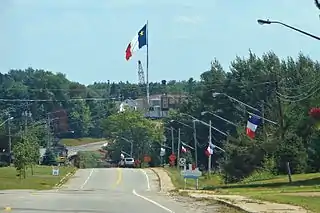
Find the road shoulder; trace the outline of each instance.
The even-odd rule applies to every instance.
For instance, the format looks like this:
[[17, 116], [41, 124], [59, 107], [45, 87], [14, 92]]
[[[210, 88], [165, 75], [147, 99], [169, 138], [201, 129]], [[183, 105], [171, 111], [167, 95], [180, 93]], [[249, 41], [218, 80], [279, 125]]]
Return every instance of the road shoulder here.
[[210, 199], [241, 210], [246, 212], [263, 213], [275, 212], [276, 213], [307, 213], [308, 211], [301, 207], [286, 204], [282, 204], [264, 201], [249, 198], [244, 196], [234, 195], [222, 195], [214, 194], [214, 191], [200, 190], [183, 190], [175, 188], [167, 171], [163, 168], [151, 168], [158, 176], [160, 180], [161, 184], [161, 191], [168, 192], [177, 191], [181, 194], [187, 195], [196, 199]]

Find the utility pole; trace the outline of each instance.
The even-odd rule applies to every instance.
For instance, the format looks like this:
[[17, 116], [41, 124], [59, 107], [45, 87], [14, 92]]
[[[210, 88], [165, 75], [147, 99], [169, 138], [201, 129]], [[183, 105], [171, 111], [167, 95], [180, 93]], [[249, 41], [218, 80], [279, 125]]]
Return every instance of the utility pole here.
[[[212, 143], [212, 137], [211, 133], [212, 135], [211, 124], [211, 119], [209, 122], [209, 146], [211, 150], [210, 144], [211, 146]], [[211, 152], [208, 159], [208, 173], [210, 176], [211, 172]]]
[[10, 119], [8, 121], [8, 144], [9, 158], [9, 165], [10, 165], [12, 160], [11, 156], [12, 148], [11, 133], [11, 130]]
[[48, 113], [47, 118], [46, 126], [47, 128], [47, 148], [50, 148], [50, 117]]
[[180, 156], [180, 145], [181, 141], [180, 134], [181, 136], [180, 131], [180, 127], [178, 130], [178, 141], [177, 156], [177, 166], [178, 170], [180, 166], [179, 164]]
[[172, 142], [171, 147], [172, 145], [171, 149], [172, 147], [172, 154], [174, 154], [174, 130], [172, 126], [171, 129], [171, 144]]
[[[282, 105], [280, 97], [276, 94], [277, 98], [278, 105], [279, 109], [280, 129], [280, 137], [282, 141], [284, 138], [284, 121], [283, 114]], [[276, 88], [276, 92], [280, 91], [279, 90], [278, 81], [278, 75], [275, 83]]]
[[[265, 141], [267, 140], [267, 135], [265, 125], [265, 121], [266, 120], [262, 119], [263, 136]], [[265, 116], [265, 104], [264, 100], [262, 100], [261, 109], [261, 115], [263, 119]]]
[[196, 127], [196, 120], [193, 120], [193, 132], [194, 142], [195, 160], [195, 167], [198, 168], [198, 164], [197, 149], [197, 142]]

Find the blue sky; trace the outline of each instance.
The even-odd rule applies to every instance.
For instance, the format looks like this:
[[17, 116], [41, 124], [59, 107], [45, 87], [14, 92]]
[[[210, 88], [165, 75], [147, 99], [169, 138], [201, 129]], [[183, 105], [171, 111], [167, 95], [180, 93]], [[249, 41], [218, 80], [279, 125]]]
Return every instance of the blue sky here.
[[149, 54], [150, 58], [149, 75], [149, 81], [174, 80], [183, 80], [192, 77], [199, 80], [200, 74], [208, 69], [213, 58], [217, 58], [226, 70], [235, 56], [247, 56], [249, 48], [255, 53], [260, 55], [264, 52], [272, 50], [281, 57], [296, 56], [301, 51], [316, 60], [320, 57], [319, 42], [278, 25], [261, 26], [256, 23], [257, 18], [267, 18], [282, 21], [310, 32], [320, 35], [320, 25], [319, 14], [312, 0], [270, 0], [266, 1], [254, 0], [229, 1], [225, 0], [161, 0], [157, 1], [141, 0], [0, 0], [0, 72], [6, 72], [12, 68], [24, 69], [30, 66], [34, 68], [40, 68], [52, 71], [65, 73], [70, 80], [88, 84], [95, 82], [110, 81], [126, 81], [137, 82], [137, 60], [141, 59], [144, 64], [146, 52], [145, 48], [141, 50], [128, 62], [124, 59], [125, 48], [139, 29], [149, 20]]

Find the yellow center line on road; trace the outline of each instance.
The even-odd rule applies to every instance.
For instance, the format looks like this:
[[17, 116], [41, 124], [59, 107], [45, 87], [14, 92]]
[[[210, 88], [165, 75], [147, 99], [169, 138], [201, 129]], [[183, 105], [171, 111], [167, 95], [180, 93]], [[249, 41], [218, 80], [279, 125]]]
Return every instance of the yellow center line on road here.
[[117, 168], [117, 180], [115, 186], [117, 186], [121, 183], [122, 179], [122, 170], [119, 168]]

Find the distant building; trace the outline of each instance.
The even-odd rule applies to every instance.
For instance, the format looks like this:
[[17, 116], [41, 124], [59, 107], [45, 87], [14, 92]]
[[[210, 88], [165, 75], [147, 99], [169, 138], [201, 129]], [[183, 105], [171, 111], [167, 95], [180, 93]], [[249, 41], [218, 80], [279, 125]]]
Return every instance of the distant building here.
[[124, 100], [124, 101], [120, 103], [119, 108], [118, 112], [119, 111], [120, 112], [126, 111], [124, 110], [128, 108], [131, 109], [136, 110], [137, 108], [137, 104], [135, 100], [129, 99], [128, 99]]
[[156, 94], [154, 95], [150, 95], [150, 106], [149, 111], [148, 113], [147, 106], [147, 102], [146, 98], [141, 98], [133, 100], [132, 99], [128, 99], [120, 103], [119, 108], [119, 112], [123, 112], [128, 107], [135, 110], [140, 110], [145, 112], [145, 116], [148, 117], [156, 119], [159, 118], [167, 117], [168, 115], [168, 111], [171, 109], [175, 109], [179, 107], [183, 102], [187, 101], [187, 96], [183, 95], [163, 94]]

